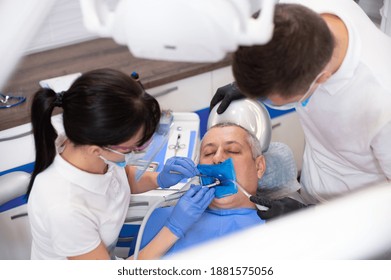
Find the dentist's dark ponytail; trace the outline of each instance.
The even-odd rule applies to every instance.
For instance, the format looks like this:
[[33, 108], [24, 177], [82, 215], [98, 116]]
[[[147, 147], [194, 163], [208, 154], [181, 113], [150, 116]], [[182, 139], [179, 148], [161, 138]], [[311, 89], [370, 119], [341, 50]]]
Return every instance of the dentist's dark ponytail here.
[[53, 161], [56, 154], [55, 141], [57, 135], [56, 131], [51, 122], [52, 112], [58, 102], [57, 95], [52, 89], [42, 88], [35, 93], [32, 103], [31, 114], [31, 121], [33, 130], [35, 147], [35, 155], [36, 155], [34, 168], [28, 188], [28, 194], [29, 194], [36, 175], [46, 169]]

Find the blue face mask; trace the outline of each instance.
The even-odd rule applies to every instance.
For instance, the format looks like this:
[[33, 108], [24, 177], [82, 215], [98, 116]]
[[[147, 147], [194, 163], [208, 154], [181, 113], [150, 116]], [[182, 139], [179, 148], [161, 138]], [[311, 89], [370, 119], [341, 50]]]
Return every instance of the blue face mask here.
[[300, 105], [303, 107], [306, 107], [314, 91], [314, 87], [320, 76], [326, 72], [321, 72], [320, 75], [319, 73], [309, 87], [306, 93], [301, 97], [299, 101], [289, 103], [281, 105], [276, 105], [269, 99], [262, 101], [263, 104], [272, 109], [279, 110], [290, 110], [295, 108]]
[[99, 158], [101, 158], [106, 164], [110, 165], [114, 164], [122, 168], [123, 168], [127, 165], [126, 160], [118, 162], [116, 162], [108, 160], [102, 156], [100, 154]]
[[200, 176], [201, 184], [206, 185], [214, 183], [216, 178], [220, 180], [221, 184], [215, 187], [215, 197], [220, 198], [232, 195], [238, 192], [237, 185], [233, 182], [236, 182], [236, 176], [233, 164], [232, 158], [230, 158], [225, 161], [219, 164], [198, 164], [197, 167], [201, 174], [207, 176]]

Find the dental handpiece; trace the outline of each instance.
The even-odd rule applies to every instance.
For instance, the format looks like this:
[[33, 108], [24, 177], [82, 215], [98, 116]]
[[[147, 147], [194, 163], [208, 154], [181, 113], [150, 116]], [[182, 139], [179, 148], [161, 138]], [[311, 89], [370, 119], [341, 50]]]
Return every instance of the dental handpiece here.
[[[176, 200], [182, 197], [188, 190], [183, 190], [185, 191], [179, 191], [169, 195], [164, 196], [163, 198], [165, 202], [170, 201]], [[214, 183], [206, 185], [201, 186], [204, 187], [205, 187], [209, 188], [214, 187], [220, 184], [221, 183], [217, 178], [216, 181]]]
[[[220, 180], [216, 178], [208, 175], [200, 174], [195, 175], [193, 178], [196, 177], [207, 177], [215, 179], [215, 183], [217, 181], [221, 182], [219, 184], [222, 182], [218, 181]], [[180, 175], [183, 174], [177, 171], [174, 171], [170, 170], [169, 173], [171, 174], [175, 174]], [[205, 186], [207, 186], [206, 184]]]

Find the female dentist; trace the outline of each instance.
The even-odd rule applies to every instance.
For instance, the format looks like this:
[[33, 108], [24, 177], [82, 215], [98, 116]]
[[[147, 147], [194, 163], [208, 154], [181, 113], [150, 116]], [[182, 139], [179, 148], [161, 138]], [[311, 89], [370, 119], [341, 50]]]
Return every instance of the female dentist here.
[[[134, 169], [123, 164], [134, 151], [142, 149], [152, 136], [160, 120], [160, 109], [156, 100], [148, 94], [143, 89], [135, 80], [120, 72], [108, 69], [101, 69], [88, 72], [79, 77], [66, 92], [57, 95], [53, 90], [42, 88], [36, 92], [32, 105], [31, 115], [36, 149], [36, 162], [29, 186], [28, 212], [33, 236], [31, 259], [106, 259], [115, 258], [113, 251], [128, 210], [130, 194], [144, 192], [157, 187], [167, 188], [177, 183], [182, 179], [195, 176], [197, 172], [194, 162], [185, 158], [173, 158], [166, 164], [161, 173], [147, 172], [136, 182]], [[139, 259], [156, 259], [163, 255], [187, 230], [201, 215], [214, 197], [214, 190], [193, 186], [179, 201], [175, 210], [166, 225], [139, 255]], [[52, 110], [57, 106], [63, 108], [63, 122], [66, 138], [58, 136], [51, 122]], [[170, 170], [180, 174], [170, 174]]]

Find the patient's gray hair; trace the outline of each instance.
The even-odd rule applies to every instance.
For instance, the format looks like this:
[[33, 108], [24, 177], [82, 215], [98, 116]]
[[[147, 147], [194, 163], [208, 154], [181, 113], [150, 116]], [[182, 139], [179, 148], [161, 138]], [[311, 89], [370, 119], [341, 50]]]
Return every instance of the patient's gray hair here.
[[243, 129], [247, 132], [248, 138], [247, 136], [247, 140], [252, 152], [253, 159], [255, 159], [259, 156], [262, 155], [262, 148], [259, 140], [249, 131], [241, 126], [234, 123], [228, 122], [224, 122], [226, 123], [220, 123], [213, 126], [208, 129], [211, 129], [217, 127], [225, 127], [234, 126], [239, 127]]

